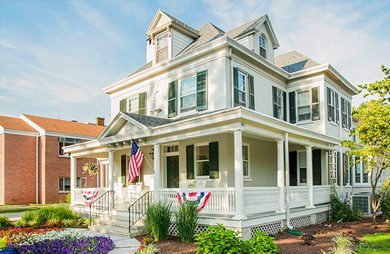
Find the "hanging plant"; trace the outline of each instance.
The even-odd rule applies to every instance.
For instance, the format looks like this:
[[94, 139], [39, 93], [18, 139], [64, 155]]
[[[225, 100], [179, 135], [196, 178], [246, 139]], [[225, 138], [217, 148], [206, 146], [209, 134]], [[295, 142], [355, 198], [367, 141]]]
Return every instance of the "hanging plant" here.
[[86, 166], [83, 166], [83, 169], [84, 173], [88, 172], [90, 176], [93, 176], [99, 173], [100, 171], [100, 170], [97, 164], [95, 163], [89, 162], [84, 165]]

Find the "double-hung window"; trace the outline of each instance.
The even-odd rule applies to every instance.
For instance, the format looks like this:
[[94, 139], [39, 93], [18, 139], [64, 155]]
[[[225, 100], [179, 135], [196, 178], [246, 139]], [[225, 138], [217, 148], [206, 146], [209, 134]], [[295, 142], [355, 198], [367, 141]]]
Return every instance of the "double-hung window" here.
[[334, 123], [339, 124], [339, 105], [338, 94], [333, 90], [329, 88], [327, 88], [327, 96], [328, 114], [328, 119], [329, 121]]
[[156, 51], [156, 62], [158, 63], [160, 62], [168, 59], [168, 33], [165, 33], [165, 34], [158, 37], [157, 36]]
[[[207, 109], [207, 70], [204, 71], [198, 72], [197, 71], [196, 75], [183, 79], [178, 82], [177, 80], [173, 81], [168, 84], [168, 117], [173, 117], [177, 115], [178, 106], [181, 112], [185, 112], [195, 110], [199, 111]], [[177, 94], [179, 94], [180, 99], [178, 103]], [[180, 92], [177, 90], [180, 89]]]
[[243, 174], [244, 178], [249, 178], [250, 176], [250, 155], [249, 144], [245, 144], [245, 142], [242, 146], [242, 150], [243, 168]]
[[320, 119], [319, 98], [319, 87], [312, 87], [314, 88], [294, 91], [289, 93], [289, 99], [290, 121], [291, 123], [295, 123], [301, 121], [309, 121], [307, 120], [315, 121]]
[[146, 115], [146, 101], [147, 97], [146, 96], [146, 92], [145, 92], [134, 95], [121, 100], [120, 102], [119, 109], [120, 111], [143, 115]]
[[281, 119], [286, 121], [287, 120], [286, 105], [286, 92], [285, 92], [278, 88], [273, 86], [272, 88], [273, 98], [273, 116], [276, 118]]
[[197, 145], [195, 149], [196, 149], [195, 165], [196, 171], [196, 176], [199, 177], [208, 177], [209, 175], [209, 158], [210, 160], [209, 153], [209, 145], [208, 143], [206, 144]]
[[361, 165], [359, 157], [355, 157], [355, 164], [354, 162], [355, 168], [355, 183], [360, 183], [361, 181]]
[[62, 156], [67, 156], [64, 154], [63, 147], [66, 146], [67, 146], [81, 143], [81, 139], [70, 138], [60, 137], [59, 138], [59, 155]]
[[[60, 193], [65, 192], [70, 192], [70, 178], [66, 177], [59, 177], [58, 180], [58, 190]], [[87, 178], [85, 177], [77, 177], [76, 180], [76, 188], [86, 188], [87, 186]]]
[[254, 89], [254, 77], [242, 71], [235, 67], [233, 69], [233, 74], [234, 78], [233, 82], [234, 98], [234, 106], [240, 106], [247, 107], [251, 109], [255, 109], [255, 105], [254, 96], [255, 98]]
[[202, 178], [219, 179], [219, 153], [218, 142], [212, 142], [210, 143], [203, 143], [192, 145], [186, 146], [186, 155], [187, 179]]
[[260, 35], [259, 38], [259, 47], [260, 55], [265, 58], [266, 58], [266, 44], [265, 39], [263, 35]]
[[306, 155], [306, 151], [301, 151], [303, 152], [298, 152], [298, 174], [299, 184], [303, 185], [307, 183], [307, 176], [306, 171], [307, 173]]

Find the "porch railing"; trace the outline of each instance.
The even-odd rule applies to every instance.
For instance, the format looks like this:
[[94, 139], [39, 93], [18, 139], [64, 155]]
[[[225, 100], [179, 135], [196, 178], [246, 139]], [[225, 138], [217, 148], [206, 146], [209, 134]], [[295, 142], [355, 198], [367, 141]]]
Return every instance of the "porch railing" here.
[[145, 215], [147, 210], [149, 206], [153, 201], [153, 193], [152, 191], [148, 191], [145, 193], [137, 200], [128, 207], [129, 219], [129, 233], [130, 231], [132, 226]]
[[266, 212], [275, 211], [280, 209], [280, 187], [244, 187], [244, 213], [246, 214], [262, 212]]
[[110, 208], [113, 208], [113, 204], [112, 199], [114, 191], [113, 190], [110, 190], [106, 191], [97, 197], [92, 203], [90, 207], [90, 217], [92, 217], [96, 218], [101, 216], [106, 210], [109, 215], [109, 212]]
[[289, 186], [290, 200], [290, 207], [293, 208], [305, 206], [309, 205], [309, 192], [308, 194], [309, 189], [308, 186], [291, 186], [290, 188]]
[[236, 209], [235, 200], [235, 188], [222, 188], [188, 189], [178, 189], [168, 188], [166, 189], [160, 189], [159, 192], [160, 200], [164, 200], [172, 203], [172, 209], [176, 210], [179, 204], [178, 202], [177, 193], [181, 191], [206, 191], [212, 192], [206, 206], [202, 209], [201, 213], [207, 213], [230, 214], [234, 214]]
[[319, 186], [313, 186], [313, 192], [314, 204], [318, 204], [327, 203], [330, 201], [330, 193], [331, 189], [329, 185], [323, 185]]

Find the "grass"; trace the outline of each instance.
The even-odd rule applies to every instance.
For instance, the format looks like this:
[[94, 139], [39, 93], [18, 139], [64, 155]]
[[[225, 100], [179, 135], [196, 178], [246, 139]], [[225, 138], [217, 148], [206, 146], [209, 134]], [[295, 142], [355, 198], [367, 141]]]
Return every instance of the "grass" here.
[[358, 249], [354, 250], [359, 254], [387, 254], [389, 253], [390, 245], [390, 233], [375, 233], [377, 234], [370, 235], [366, 235], [363, 237], [364, 241], [360, 244]]
[[40, 208], [48, 206], [63, 205], [61, 204], [28, 204], [24, 205], [4, 205], [0, 206], [0, 214], [10, 213], [23, 212], [27, 211], [40, 209]]

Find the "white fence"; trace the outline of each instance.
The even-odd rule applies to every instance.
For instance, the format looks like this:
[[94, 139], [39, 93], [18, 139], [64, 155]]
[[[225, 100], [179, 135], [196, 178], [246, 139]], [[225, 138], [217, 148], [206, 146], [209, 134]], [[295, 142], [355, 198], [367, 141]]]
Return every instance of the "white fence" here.
[[330, 191], [331, 189], [329, 185], [325, 185], [323, 186], [313, 186], [313, 192], [314, 204], [328, 203], [330, 199]]
[[276, 211], [280, 209], [280, 187], [245, 187], [244, 190], [244, 213], [247, 214], [262, 212]]
[[290, 188], [289, 186], [290, 205], [291, 208], [293, 208], [305, 206], [309, 205], [309, 192], [308, 194], [309, 189], [308, 186], [291, 186]]

